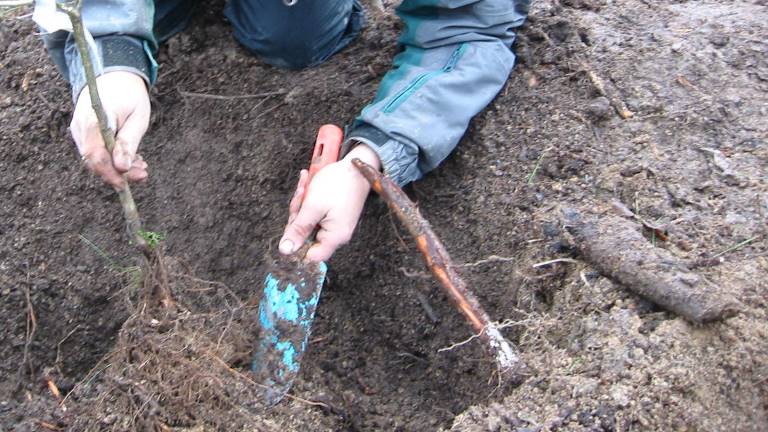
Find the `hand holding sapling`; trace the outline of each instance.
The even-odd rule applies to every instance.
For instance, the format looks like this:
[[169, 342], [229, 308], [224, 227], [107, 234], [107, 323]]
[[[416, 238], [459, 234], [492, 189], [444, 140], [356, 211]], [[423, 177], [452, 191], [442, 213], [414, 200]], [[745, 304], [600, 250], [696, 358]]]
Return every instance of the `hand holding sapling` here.
[[116, 189], [121, 190], [124, 184], [123, 174], [127, 174], [128, 181], [144, 181], [148, 175], [146, 162], [136, 153], [140, 142], [148, 127], [150, 116], [150, 102], [145, 82], [139, 75], [123, 71], [116, 71], [103, 74], [96, 79], [98, 88], [106, 114], [112, 127], [116, 129], [116, 144], [111, 156], [106, 148], [100, 132], [98, 121], [92, 107], [89, 93], [87, 87], [83, 89], [78, 98], [70, 127], [71, 132], [80, 154], [87, 167]]

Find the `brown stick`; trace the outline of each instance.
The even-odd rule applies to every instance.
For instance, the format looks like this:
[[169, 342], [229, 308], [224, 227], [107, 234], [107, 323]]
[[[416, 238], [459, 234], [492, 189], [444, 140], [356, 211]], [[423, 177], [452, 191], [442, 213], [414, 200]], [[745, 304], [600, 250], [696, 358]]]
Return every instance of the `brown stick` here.
[[582, 61], [581, 65], [588, 78], [600, 95], [609, 99], [610, 103], [618, 115], [625, 120], [632, 118], [635, 114], [628, 109], [625, 103], [615, 94], [616, 92], [606, 86], [604, 82], [593, 70], [587, 63], [586, 61]]
[[448, 253], [428, 222], [396, 183], [359, 159], [354, 159], [353, 163], [370, 183], [372, 188], [382, 197], [415, 239], [418, 248], [422, 253], [428, 266], [451, 300], [486, 344], [506, 377], [517, 382], [521, 381], [527, 373], [527, 368], [520, 358], [514, 346], [502, 336], [497, 325], [493, 323], [475, 297], [458, 274]]
[[23, 357], [17, 373], [17, 390], [21, 388], [22, 382], [22, 376], [24, 368], [27, 367], [30, 376], [34, 376], [34, 371], [30, 357], [30, 350], [37, 328], [37, 319], [31, 299], [31, 288], [29, 264], [27, 262], [27, 270], [25, 286], [26, 316], [26, 327]]
[[[86, 81], [92, 106], [97, 118], [101, 134], [108, 152], [111, 156], [115, 145], [115, 133], [109, 126], [107, 116], [99, 96], [94, 68], [87, 43], [81, 15], [81, 6], [82, 0], [78, 0], [71, 4], [57, 4], [58, 8], [68, 16], [72, 24], [74, 37], [77, 49], [81, 57], [86, 77]], [[141, 234], [141, 220], [126, 177], [124, 176], [123, 188], [117, 191], [123, 211], [127, 232], [131, 241], [148, 259], [151, 255], [151, 249]]]
[[584, 258], [601, 273], [619, 283], [627, 289], [693, 322], [702, 323], [725, 318], [734, 315], [739, 309], [739, 303], [728, 295], [719, 293], [715, 286], [687, 268], [683, 262], [666, 250], [654, 246], [641, 235], [641, 227], [623, 218], [615, 216], [583, 216], [573, 209], [565, 209], [563, 222], [567, 231], [572, 235], [576, 247]]

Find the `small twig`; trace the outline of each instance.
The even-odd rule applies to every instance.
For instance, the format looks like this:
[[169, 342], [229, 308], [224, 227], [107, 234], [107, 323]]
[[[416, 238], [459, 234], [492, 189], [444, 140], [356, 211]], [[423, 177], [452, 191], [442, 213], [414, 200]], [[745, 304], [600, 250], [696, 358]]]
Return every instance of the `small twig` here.
[[29, 264], [27, 263], [26, 281], [24, 285], [26, 308], [26, 320], [25, 341], [22, 361], [18, 371], [18, 381], [17, 385], [21, 386], [21, 377], [23, 368], [27, 366], [29, 374], [34, 376], [34, 372], [29, 355], [30, 347], [33, 341], [37, 326], [37, 321], [32, 302], [31, 303], [30, 275]]
[[611, 205], [615, 213], [623, 217], [635, 219], [639, 223], [646, 229], [650, 231], [652, 235], [662, 241], [667, 241], [669, 238], [665, 228], [655, 223], [651, 223], [639, 216], [639, 204], [637, 199], [639, 194], [635, 193], [635, 211], [630, 210], [629, 208], [620, 201], [615, 199], [611, 200]]
[[460, 346], [464, 345], [481, 336], [483, 332], [478, 333], [474, 334], [473, 335], [466, 339], [460, 342], [449, 345], [451, 346], [441, 348], [437, 351], [438, 353], [452, 350]]
[[583, 269], [580, 273], [580, 278], [583, 283], [590, 289], [592, 288], [591, 284], [589, 283], [584, 270]]
[[67, 335], [58, 342], [57, 347], [57, 354], [54, 363], [58, 369], [61, 359], [61, 347], [64, 342], [79, 329], [80, 324], [77, 324]]
[[430, 279], [432, 276], [425, 272], [422, 272], [414, 270], [410, 270], [404, 267], [399, 267], [398, 270], [406, 276], [406, 277], [420, 279]]
[[558, 258], [556, 259], [550, 260], [542, 262], [537, 263], [532, 265], [533, 268], [537, 268], [546, 266], [557, 263], [570, 263], [574, 264], [578, 263], [578, 261], [574, 259], [568, 258]]
[[186, 97], [193, 97], [206, 99], [219, 100], [234, 100], [254, 98], [264, 98], [277, 95], [282, 95], [288, 93], [284, 90], [280, 90], [276, 91], [259, 93], [255, 94], [233, 95], [220, 95], [203, 93], [191, 92], [180, 90], [178, 91], [180, 95]]
[[252, 119], [256, 120], [275, 110], [279, 108], [285, 104], [285, 102], [280, 102], [275, 105], [261, 112]]
[[90, 385], [90, 384], [97, 376], [108, 368], [112, 366], [112, 363], [108, 363], [99, 370], [97, 370], [104, 362], [119, 353], [129, 348], [127, 347], [123, 347], [114, 351], [110, 352], [100, 359], [86, 374], [80, 381], [76, 383], [70, 391], [64, 397], [60, 404], [64, 404], [71, 395], [75, 394], [81, 387]]
[[513, 257], [506, 257], [494, 255], [490, 255], [490, 256], [472, 263], [459, 264], [454, 266], [456, 268], [466, 268], [475, 267], [484, 264], [495, 262], [511, 262], [516, 259]]
[[248, 116], [249, 115], [255, 111], [271, 99], [268, 97], [264, 97], [258, 102], [254, 104], [253, 105], [248, 112]]
[[234, 312], [231, 312], [229, 318], [225, 327], [220, 334], [216, 345], [216, 352], [219, 352], [222, 341], [224, 337], [229, 330], [234, 320]]
[[47, 422], [38, 419], [36, 422], [39, 426], [45, 429], [53, 431], [60, 431], [64, 430], [62, 428]]
[[[203, 279], [184, 273], [172, 273], [169, 275], [175, 279], [184, 278], [197, 283], [204, 285], [209, 285], [216, 288], [222, 290], [236, 301], [238, 306], [237, 307], [238, 309], [244, 307], [245, 303], [225, 284], [217, 281], [212, 281]], [[192, 272], [190, 267], [184, 263], [181, 265], [184, 265], [190, 273]], [[187, 291], [194, 291], [192, 290], [187, 288]]]
[[47, 386], [50, 392], [57, 400], [57, 401], [61, 402], [62, 398], [61, 392], [60, 391], [58, 387], [54, 382], [52, 379], [48, 378], [46, 381]]
[[584, 72], [587, 76], [594, 87], [600, 95], [608, 99], [613, 108], [620, 117], [625, 120], [632, 118], [635, 114], [629, 110], [624, 102], [614, 95], [612, 90], [608, 90], [603, 81], [593, 70], [587, 63], [586, 61], [582, 61], [581, 66]]
[[747, 239], [722, 251], [710, 257], [712, 259], [717, 258], [730, 252], [732, 252], [741, 248], [747, 245], [758, 238], [760, 236], [754, 236], [752, 237]]
[[[272, 387], [256, 382], [246, 375], [232, 368], [223, 360], [217, 356], [209, 353], [209, 357], [217, 362], [225, 368], [230, 373], [257, 387], [270, 390]], [[286, 394], [285, 397], [311, 406], [319, 406], [331, 411], [331, 406], [321, 402], [312, 401], [290, 394]]]
[[[480, 338], [486, 329], [482, 329], [479, 333], [474, 334], [468, 338], [460, 342], [454, 343], [449, 346], [438, 349], [438, 353], [449, 351], [466, 344], [477, 338]], [[498, 329], [502, 329], [513, 326], [519, 324], [511, 320], [506, 320], [501, 323], [491, 323]]]

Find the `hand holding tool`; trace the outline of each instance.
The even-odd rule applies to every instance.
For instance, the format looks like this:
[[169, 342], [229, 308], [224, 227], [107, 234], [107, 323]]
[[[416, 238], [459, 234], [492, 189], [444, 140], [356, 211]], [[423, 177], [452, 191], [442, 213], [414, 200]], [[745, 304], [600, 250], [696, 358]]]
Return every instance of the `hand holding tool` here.
[[[264, 402], [269, 406], [276, 404], [285, 396], [299, 372], [301, 359], [306, 349], [313, 319], [328, 267], [324, 262], [316, 263], [305, 262], [304, 256], [314, 240], [317, 228], [304, 245], [291, 257], [280, 257], [274, 268], [266, 276], [263, 293], [259, 306], [259, 318], [262, 331], [252, 363], [252, 370], [256, 377], [264, 386]], [[324, 167], [338, 161], [343, 135], [342, 130], [334, 125], [324, 125], [320, 129], [315, 143], [303, 200], [306, 196], [313, 177]]]

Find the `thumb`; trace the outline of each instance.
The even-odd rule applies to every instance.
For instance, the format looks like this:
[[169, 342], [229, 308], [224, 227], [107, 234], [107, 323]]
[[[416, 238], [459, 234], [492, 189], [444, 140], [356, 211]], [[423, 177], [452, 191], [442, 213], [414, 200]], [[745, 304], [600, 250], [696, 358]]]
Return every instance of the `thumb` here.
[[139, 144], [146, 130], [147, 126], [142, 120], [139, 115], [134, 114], [129, 116], [120, 128], [116, 135], [116, 143], [113, 152], [113, 164], [117, 170], [124, 173], [131, 169]]
[[311, 234], [315, 228], [325, 216], [325, 211], [318, 207], [305, 203], [294, 220], [288, 224], [280, 241], [279, 248], [280, 253], [287, 255], [291, 254], [298, 250]]
[[131, 169], [135, 153], [135, 149], [132, 153], [130, 150], [130, 145], [120, 138], [116, 138], [115, 147], [114, 147], [112, 156], [113, 164], [116, 170], [121, 173], [125, 173]]

